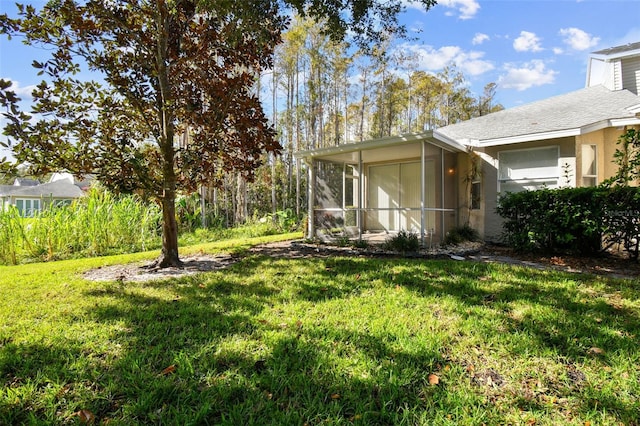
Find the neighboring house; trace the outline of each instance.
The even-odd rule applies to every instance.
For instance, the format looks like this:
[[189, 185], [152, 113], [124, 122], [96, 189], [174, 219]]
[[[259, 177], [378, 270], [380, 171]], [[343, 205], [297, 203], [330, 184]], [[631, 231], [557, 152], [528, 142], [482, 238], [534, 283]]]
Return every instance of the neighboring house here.
[[41, 184], [41, 182], [37, 180], [25, 178], [16, 178], [13, 185], [16, 186], [35, 186]]
[[619, 136], [629, 128], [640, 129], [640, 42], [595, 52], [592, 56], [587, 74], [587, 87], [577, 91], [480, 117], [424, 133], [369, 141], [296, 153], [310, 166], [309, 237], [317, 236], [332, 230], [345, 229], [353, 235], [360, 235], [364, 232], [412, 230], [421, 234], [424, 242], [440, 242], [450, 228], [468, 223], [487, 240], [498, 240], [502, 232], [502, 221], [495, 211], [499, 194], [530, 189], [597, 185], [617, 172], [613, 157]]
[[84, 190], [89, 186], [85, 181], [77, 182], [70, 174], [64, 173], [58, 173], [53, 175], [48, 183], [40, 184], [36, 181], [32, 181], [17, 179], [14, 185], [0, 185], [0, 206], [4, 209], [10, 206], [15, 206], [22, 216], [27, 217], [32, 216], [47, 206], [53, 204], [67, 204], [84, 195]]

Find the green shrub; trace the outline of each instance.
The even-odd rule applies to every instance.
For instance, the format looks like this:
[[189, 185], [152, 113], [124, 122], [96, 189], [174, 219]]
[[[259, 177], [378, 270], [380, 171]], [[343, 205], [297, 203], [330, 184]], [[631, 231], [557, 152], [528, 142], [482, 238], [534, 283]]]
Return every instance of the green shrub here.
[[365, 249], [369, 248], [369, 242], [363, 239], [358, 239], [353, 242], [353, 247], [361, 249]]
[[451, 229], [446, 235], [444, 241], [444, 245], [454, 245], [459, 244], [466, 241], [476, 241], [480, 240], [478, 232], [467, 224]]
[[638, 255], [638, 241], [640, 237], [640, 189], [632, 187], [589, 187], [579, 188], [545, 189], [515, 193], [509, 193], [500, 197], [497, 209], [498, 214], [504, 218], [504, 238], [506, 243], [519, 250], [530, 250], [565, 251], [584, 254], [594, 254], [617, 245], [624, 249], [635, 259]]
[[390, 237], [383, 243], [382, 247], [387, 250], [403, 253], [412, 252], [417, 252], [420, 247], [420, 241], [418, 235], [414, 232], [402, 230], [397, 233], [397, 234]]
[[343, 234], [338, 236], [334, 239], [334, 244], [339, 247], [346, 247], [350, 245], [350, 239], [348, 235]]

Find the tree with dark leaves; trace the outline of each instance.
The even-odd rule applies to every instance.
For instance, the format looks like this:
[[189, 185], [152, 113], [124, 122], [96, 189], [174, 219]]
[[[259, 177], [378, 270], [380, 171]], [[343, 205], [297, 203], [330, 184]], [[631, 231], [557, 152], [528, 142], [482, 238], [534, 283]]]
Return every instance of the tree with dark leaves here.
[[[35, 174], [65, 169], [77, 175], [93, 174], [108, 188], [121, 192], [141, 192], [157, 200], [163, 210], [163, 246], [156, 267], [180, 266], [175, 208], [176, 193], [180, 190], [191, 191], [201, 184], [216, 185], [227, 172], [240, 173], [249, 180], [266, 153], [279, 151], [280, 147], [255, 92], [255, 82], [263, 70], [271, 68], [274, 49], [280, 41], [291, 11], [324, 21], [326, 33], [336, 40], [343, 39], [350, 29], [359, 47], [374, 45], [386, 33], [404, 34], [406, 29], [398, 24], [398, 15], [404, 8], [402, 0], [116, 0], [50, 0], [40, 11], [31, 6], [18, 5], [17, 19], [0, 14], [0, 32], [9, 36], [22, 36], [24, 44], [53, 46], [50, 60], [32, 63], [45, 78], [32, 93], [33, 101], [30, 113], [22, 111], [8, 81], [0, 81], [0, 106], [7, 121], [4, 133], [18, 163], [29, 164]], [[98, 76], [93, 80], [84, 78], [84, 68]], [[435, 4], [435, 0], [420, 0], [427, 9]]]

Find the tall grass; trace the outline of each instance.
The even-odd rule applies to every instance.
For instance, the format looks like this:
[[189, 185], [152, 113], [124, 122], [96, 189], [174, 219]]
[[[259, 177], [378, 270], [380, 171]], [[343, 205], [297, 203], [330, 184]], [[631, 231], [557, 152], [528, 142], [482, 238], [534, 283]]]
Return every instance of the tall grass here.
[[158, 232], [160, 216], [159, 209], [154, 205], [142, 202], [137, 196], [116, 196], [103, 190], [93, 189], [88, 196], [78, 200], [67, 206], [46, 208], [33, 218], [22, 218], [14, 207], [0, 212], [0, 264], [14, 264], [36, 260], [50, 260], [80, 256], [92, 256], [123, 252], [139, 251], [157, 247], [159, 243]]

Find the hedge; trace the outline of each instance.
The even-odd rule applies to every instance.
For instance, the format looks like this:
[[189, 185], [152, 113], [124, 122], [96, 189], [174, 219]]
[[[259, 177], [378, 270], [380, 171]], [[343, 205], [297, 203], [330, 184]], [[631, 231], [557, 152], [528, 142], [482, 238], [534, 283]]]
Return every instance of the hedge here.
[[593, 254], [612, 248], [617, 248], [627, 251], [631, 258], [638, 259], [638, 243], [640, 239], [640, 189], [633, 187], [618, 186], [614, 187], [602, 187], [545, 189], [505, 194], [499, 198], [497, 213], [505, 219], [504, 228], [504, 239], [507, 244], [519, 250], [535, 250], [558, 251], [586, 254]]

